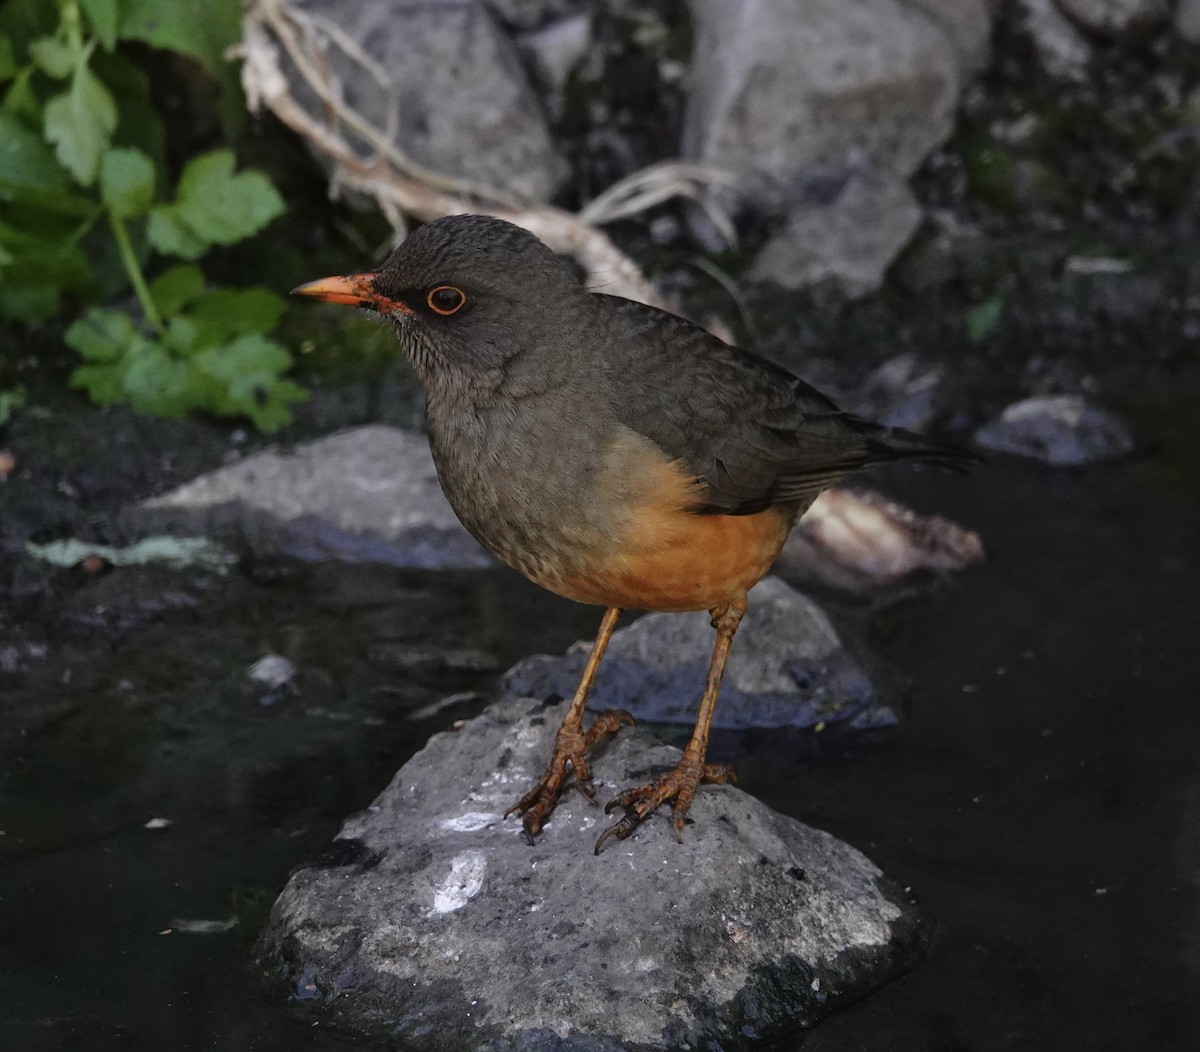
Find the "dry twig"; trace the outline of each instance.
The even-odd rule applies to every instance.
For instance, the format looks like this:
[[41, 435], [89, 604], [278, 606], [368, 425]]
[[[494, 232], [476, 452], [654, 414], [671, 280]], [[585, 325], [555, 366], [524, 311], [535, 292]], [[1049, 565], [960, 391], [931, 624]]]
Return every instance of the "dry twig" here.
[[[396, 143], [392, 128], [379, 129], [348, 105], [324, 55], [334, 46], [385, 87], [387, 74], [336, 26], [283, 0], [252, 0], [245, 13], [243, 42], [234, 52], [243, 61], [242, 78], [251, 109], [264, 106], [333, 164], [332, 186], [352, 189], [374, 199], [401, 239], [406, 229], [406, 216], [425, 221], [451, 214], [476, 211], [504, 218], [531, 231], [557, 252], [574, 257], [585, 271], [590, 286], [655, 305], [670, 307], [633, 261], [598, 228], [601, 224], [632, 216], [674, 196], [686, 196], [707, 207], [716, 225], [732, 242], [733, 228], [727, 215], [714, 210], [701, 192], [707, 185], [729, 182], [723, 174], [705, 166], [668, 161], [637, 172], [606, 190], [577, 215], [548, 205], [528, 206], [498, 189], [429, 170], [409, 156]], [[317, 99], [319, 114], [298, 102], [284, 73], [284, 55]], [[370, 149], [365, 158], [346, 133]]]

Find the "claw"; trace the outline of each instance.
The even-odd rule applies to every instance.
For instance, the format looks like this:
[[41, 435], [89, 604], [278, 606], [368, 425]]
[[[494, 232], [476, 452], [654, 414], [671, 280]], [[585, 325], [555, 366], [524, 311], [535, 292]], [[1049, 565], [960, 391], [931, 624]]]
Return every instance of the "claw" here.
[[686, 817], [698, 786], [703, 782], [724, 783], [736, 780], [736, 773], [732, 766], [725, 764], [704, 764], [685, 752], [678, 765], [668, 773], [648, 784], [626, 790], [605, 804], [605, 815], [624, 808], [625, 814], [615, 824], [603, 832], [596, 842], [594, 853], [598, 856], [604, 844], [613, 837], [623, 840], [633, 833], [645, 819], [667, 800], [675, 799], [671, 820], [676, 840], [682, 843], [682, 833], [688, 821]]
[[614, 733], [623, 725], [633, 723], [633, 718], [624, 710], [611, 710], [599, 714], [586, 733], [582, 733], [580, 726], [564, 722], [556, 737], [555, 751], [545, 772], [531, 790], [505, 812], [504, 818], [521, 813], [525, 839], [530, 840], [539, 833], [544, 822], [554, 810], [565, 786], [569, 770], [574, 773], [573, 785], [589, 803], [595, 804], [595, 791], [589, 765], [585, 757], [586, 752], [606, 737]]
[[597, 840], [594, 849], [594, 854], [598, 856], [601, 852], [603, 846], [609, 839], [614, 837], [619, 840], [625, 839], [633, 833], [641, 823], [642, 817], [636, 811], [631, 809], [616, 823], [604, 831]]

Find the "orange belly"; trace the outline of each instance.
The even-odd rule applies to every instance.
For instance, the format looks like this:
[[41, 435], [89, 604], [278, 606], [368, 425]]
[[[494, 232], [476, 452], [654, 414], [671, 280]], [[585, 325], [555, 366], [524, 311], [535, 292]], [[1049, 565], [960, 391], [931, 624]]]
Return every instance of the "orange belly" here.
[[740, 597], [766, 573], [782, 547], [799, 509], [780, 505], [749, 516], [699, 515], [675, 509], [642, 516], [619, 549], [585, 570], [541, 584], [575, 601], [614, 607], [667, 611], [708, 610]]

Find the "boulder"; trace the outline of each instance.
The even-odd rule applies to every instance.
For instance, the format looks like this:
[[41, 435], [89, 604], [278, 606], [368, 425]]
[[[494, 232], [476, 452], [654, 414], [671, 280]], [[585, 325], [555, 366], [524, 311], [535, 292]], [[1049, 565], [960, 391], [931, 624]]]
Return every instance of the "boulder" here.
[[1200, 0], [1179, 0], [1174, 19], [1174, 26], [1177, 33], [1187, 41], [1191, 43], [1200, 43]]
[[[434, 736], [367, 811], [348, 820], [326, 855], [295, 872], [275, 905], [259, 944], [261, 968], [288, 997], [313, 1004], [319, 1019], [357, 1035], [384, 1035], [408, 1049], [444, 1052], [591, 1049], [740, 1048], [785, 1037], [897, 976], [919, 959], [931, 935], [931, 919], [855, 848], [771, 810], [733, 786], [702, 786], [691, 810], [693, 820], [677, 843], [666, 814], [651, 816], [630, 840], [613, 842], [596, 858], [592, 845], [609, 819], [577, 793], [567, 792], [536, 843], [528, 845], [503, 813], [542, 771], [565, 706], [512, 698], [493, 706], [458, 730]], [[602, 798], [676, 762], [680, 753], [637, 728], [624, 730], [595, 757], [593, 770]]]
[[[862, 729], [895, 725], [901, 694], [901, 678], [846, 633], [836, 628], [819, 605], [777, 578], [766, 578], [750, 591], [748, 609], [732, 648], [713, 725], [730, 729], [800, 727], [839, 723]], [[640, 721], [693, 724], [715, 638], [707, 613], [647, 614], [612, 636], [588, 703], [593, 709], [624, 708]], [[591, 648], [591, 641], [577, 644], [563, 656], [536, 655], [519, 663], [504, 676], [503, 689], [506, 696], [572, 696]]]
[[870, 294], [881, 286], [887, 268], [908, 242], [921, 222], [921, 208], [906, 183], [888, 170], [872, 168], [848, 173], [828, 200], [816, 199], [790, 209], [779, 231], [761, 249], [747, 273], [751, 280], [770, 283], [789, 289], [801, 289], [831, 279], [849, 297]]
[[982, 447], [1038, 459], [1055, 466], [1077, 466], [1126, 455], [1135, 448], [1133, 432], [1121, 418], [1078, 395], [1033, 396], [1009, 406], [995, 419], [978, 430], [974, 438]]
[[1081, 77], [1092, 55], [1091, 45], [1076, 26], [1062, 12], [1053, 0], [1016, 0], [1019, 22], [1031, 39], [1041, 64], [1046, 70], [1055, 76], [1070, 79]]
[[258, 553], [283, 554], [308, 560], [339, 559], [435, 569], [492, 566], [491, 559], [463, 528], [442, 493], [426, 437], [381, 425], [371, 425], [340, 432], [289, 450], [268, 450], [199, 477], [167, 493], [144, 502], [128, 516], [142, 529], [166, 529], [215, 537]]
[[1087, 30], [1109, 36], [1120, 36], [1132, 31], [1139, 30], [1165, 20], [1169, 12], [1169, 0], [1057, 0], [1058, 5], [1068, 17]]
[[755, 207], [779, 213], [810, 198], [806, 185], [818, 170], [851, 170], [876, 164], [904, 178], [951, 132], [961, 79], [961, 64], [952, 38], [929, 17], [917, 16], [898, 0], [813, 0], [801, 5], [752, 0], [732, 5], [722, 0], [690, 0], [696, 37], [683, 139], [684, 157], [731, 172]]
[[[398, 4], [380, 0], [305, 0], [304, 13], [333, 24], [361, 55], [351, 56], [335, 38], [327, 45], [326, 60], [346, 103], [375, 126], [388, 131], [397, 147], [419, 164], [442, 175], [470, 180], [532, 203], [548, 201], [567, 175], [567, 165], [552, 141], [546, 119], [513, 45], [482, 0], [407, 0]], [[376, 148], [363, 142], [364, 157]], [[304, 98], [308, 89], [296, 88]]]

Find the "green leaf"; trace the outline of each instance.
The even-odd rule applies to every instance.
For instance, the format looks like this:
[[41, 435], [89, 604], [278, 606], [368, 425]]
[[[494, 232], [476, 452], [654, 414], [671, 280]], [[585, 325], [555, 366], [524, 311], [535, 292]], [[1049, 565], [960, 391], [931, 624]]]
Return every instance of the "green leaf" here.
[[83, 186], [90, 186], [95, 179], [101, 156], [107, 147], [117, 123], [117, 111], [111, 94], [85, 64], [77, 69], [69, 89], [48, 101], [45, 108], [45, 138], [55, 146], [58, 159]]
[[173, 255], [186, 259], [197, 259], [207, 251], [209, 244], [194, 234], [183, 222], [174, 206], [157, 206], [151, 210], [147, 230], [147, 236], [150, 243], [159, 253]]
[[176, 205], [179, 217], [195, 235], [211, 244], [232, 244], [257, 232], [285, 210], [283, 200], [265, 176], [253, 171], [234, 173], [235, 159], [232, 151], [218, 150], [196, 157], [185, 168], [180, 179]]
[[0, 5], [0, 31], [10, 39], [15, 53], [20, 54], [26, 52], [30, 43], [37, 38], [54, 33], [60, 21], [59, 3], [51, 3], [46, 0], [5, 0]]
[[201, 295], [204, 290], [204, 275], [195, 265], [182, 264], [169, 269], [149, 284], [152, 298], [162, 316], [170, 317]]
[[155, 47], [167, 49], [189, 55], [202, 63], [211, 74], [218, 76], [227, 68], [224, 52], [240, 40], [242, 31], [241, 8], [237, 0], [122, 0], [118, 36], [123, 39], [136, 39]]
[[6, 35], [0, 35], [0, 84], [16, 76], [17, 66], [11, 41]]
[[129, 316], [121, 310], [113, 309], [93, 308], [72, 324], [63, 337], [64, 341], [86, 359], [93, 362], [109, 363], [116, 362], [144, 347], [147, 342]]
[[66, 173], [56, 160], [53, 152], [39, 136], [7, 113], [0, 113], [0, 184], [7, 186], [41, 188], [54, 190], [67, 188], [69, 181]]
[[32, 80], [36, 70], [32, 65], [27, 65], [19, 71], [0, 103], [0, 108], [5, 114], [22, 117], [32, 123], [41, 124], [43, 116], [41, 103], [32, 87]]
[[0, 315], [14, 320], [29, 322], [47, 320], [57, 312], [61, 290], [56, 284], [24, 278], [13, 277], [6, 274], [0, 284]]
[[178, 417], [196, 405], [197, 391], [189, 365], [175, 359], [160, 345], [148, 344], [141, 352], [134, 356], [122, 380], [122, 387], [132, 407], [136, 410], [166, 417]]
[[972, 343], [977, 344], [985, 340], [995, 329], [1001, 316], [1004, 306], [1004, 298], [1000, 296], [995, 296], [969, 309], [966, 314], [965, 321], [968, 337]]
[[126, 395], [122, 383], [124, 369], [121, 365], [109, 364], [92, 364], [80, 366], [72, 373], [69, 386], [86, 390], [90, 399], [98, 405], [109, 405], [120, 404], [126, 401]]
[[246, 290], [222, 290], [209, 293], [199, 300], [188, 313], [198, 328], [197, 342], [206, 345], [220, 344], [238, 336], [253, 334], [265, 334], [275, 327], [285, 307], [283, 299], [265, 289], [257, 288]]
[[291, 366], [291, 355], [282, 345], [258, 335], [246, 335], [220, 347], [209, 349], [194, 359], [196, 367], [214, 380], [219, 393], [213, 409], [225, 415], [246, 415], [263, 431], [272, 431], [292, 420], [289, 405], [307, 398], [307, 391], [278, 375]]
[[179, 358], [188, 358], [194, 351], [204, 349], [197, 345], [197, 327], [190, 319], [182, 315], [178, 315], [169, 321], [162, 340], [163, 344]]
[[165, 168], [164, 133], [162, 121], [152, 98], [151, 86], [145, 72], [121, 55], [99, 52], [92, 55], [91, 68], [111, 92], [120, 115], [120, 120], [113, 137], [113, 145], [137, 148], [150, 157], [159, 173]]
[[85, 12], [92, 27], [105, 50], [112, 51], [116, 43], [119, 17], [117, 0], [80, 0], [80, 5]]
[[139, 150], [127, 148], [110, 148], [103, 156], [100, 169], [101, 196], [105, 204], [120, 218], [129, 219], [143, 215], [151, 208], [154, 192], [155, 173], [152, 161]]
[[56, 37], [46, 36], [33, 41], [29, 47], [30, 57], [41, 70], [54, 79], [63, 80], [72, 74], [76, 67], [76, 56], [70, 47], [63, 41]]
[[25, 401], [25, 393], [22, 388], [0, 391], [0, 427], [8, 422], [14, 410], [24, 405]]
[[65, 190], [33, 185], [8, 183], [0, 172], [0, 202], [21, 205], [23, 212], [40, 210], [58, 217], [67, 217], [78, 220], [94, 220], [103, 213], [102, 207], [95, 201], [83, 195]]
[[[69, 290], [84, 296], [90, 291], [94, 278], [85, 256], [73, 237], [56, 228], [53, 217], [41, 212], [22, 209], [12, 216], [13, 223], [0, 221], [0, 242], [13, 262], [5, 266], [0, 278], [0, 315], [22, 321], [45, 320], [56, 313], [62, 291]], [[32, 222], [36, 224], [27, 230], [13, 224]]]

